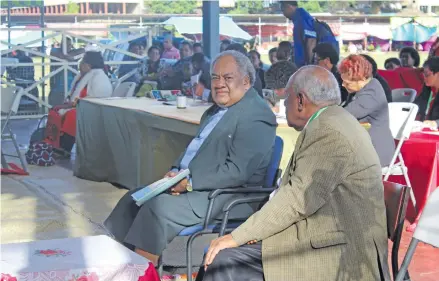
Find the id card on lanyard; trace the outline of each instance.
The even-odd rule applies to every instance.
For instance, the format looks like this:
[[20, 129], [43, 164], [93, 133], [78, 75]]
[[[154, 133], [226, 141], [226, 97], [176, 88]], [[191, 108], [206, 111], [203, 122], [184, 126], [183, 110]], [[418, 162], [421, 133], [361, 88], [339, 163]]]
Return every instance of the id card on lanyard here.
[[431, 107], [433, 103], [433, 100], [436, 98], [432, 96], [434, 95], [433, 91], [431, 91], [430, 94], [429, 98], [427, 102], [427, 105], [425, 113], [426, 117], [427, 117], [430, 111]]

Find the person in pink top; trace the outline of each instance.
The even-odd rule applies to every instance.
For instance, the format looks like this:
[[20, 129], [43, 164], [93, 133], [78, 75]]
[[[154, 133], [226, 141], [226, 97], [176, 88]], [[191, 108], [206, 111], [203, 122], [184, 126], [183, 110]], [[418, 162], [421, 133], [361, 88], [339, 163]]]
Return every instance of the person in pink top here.
[[179, 60], [180, 58], [180, 53], [178, 49], [173, 46], [172, 41], [172, 36], [170, 36], [169, 35], [164, 38], [163, 46], [164, 44], [164, 49], [162, 54], [162, 58], [167, 59], [174, 59]]

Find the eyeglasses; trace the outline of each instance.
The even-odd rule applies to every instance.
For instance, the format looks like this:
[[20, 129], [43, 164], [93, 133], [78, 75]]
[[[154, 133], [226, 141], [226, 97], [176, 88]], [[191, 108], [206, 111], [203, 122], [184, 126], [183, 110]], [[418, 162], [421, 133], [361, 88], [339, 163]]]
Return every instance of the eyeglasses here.
[[426, 78], [430, 77], [431, 76], [435, 74], [431, 72], [423, 72], [423, 76]]

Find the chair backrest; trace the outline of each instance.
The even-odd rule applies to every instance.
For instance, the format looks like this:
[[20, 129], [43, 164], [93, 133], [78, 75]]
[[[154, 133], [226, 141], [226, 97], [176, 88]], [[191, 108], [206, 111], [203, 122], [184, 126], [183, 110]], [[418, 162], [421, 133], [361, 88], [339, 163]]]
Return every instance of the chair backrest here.
[[1, 88], [1, 112], [5, 114], [8, 114], [11, 110], [13, 113], [17, 113], [20, 104], [21, 92], [24, 90], [20, 87], [8, 87], [4, 88]]
[[415, 99], [417, 94], [416, 90], [409, 88], [401, 88], [399, 89], [393, 89], [392, 92], [392, 102], [405, 102], [410, 103], [414, 102]]
[[424, 208], [421, 215], [414, 233], [413, 237], [425, 243], [427, 243], [435, 247], [439, 247], [439, 187], [437, 187], [430, 195]]
[[411, 133], [412, 128], [418, 111], [418, 107], [416, 104], [410, 103], [397, 102], [393, 102], [388, 104], [389, 108], [389, 123], [393, 138], [399, 140], [403, 138], [409, 138]]
[[383, 181], [384, 189], [384, 197], [386, 209], [387, 221], [388, 238], [393, 241], [400, 238], [404, 221], [410, 193], [410, 187], [395, 183], [391, 182]]
[[132, 82], [124, 82], [122, 83], [114, 89], [112, 96], [113, 97], [131, 97], [135, 94], [134, 93], [136, 87], [136, 83]]
[[278, 136], [276, 136], [272, 155], [271, 160], [267, 169], [267, 173], [265, 178], [264, 187], [272, 187], [276, 186], [279, 167], [282, 158], [283, 148], [284, 144], [282, 138]]

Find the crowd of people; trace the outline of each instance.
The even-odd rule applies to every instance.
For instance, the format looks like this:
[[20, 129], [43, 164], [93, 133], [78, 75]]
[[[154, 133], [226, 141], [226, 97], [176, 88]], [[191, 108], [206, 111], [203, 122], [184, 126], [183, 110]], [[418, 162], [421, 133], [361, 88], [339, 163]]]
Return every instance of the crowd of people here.
[[[332, 41], [314, 40], [320, 36], [308, 30], [299, 50], [289, 42], [281, 42], [278, 47], [269, 51], [270, 66], [265, 65], [257, 51], [247, 51], [243, 45], [222, 41], [220, 54], [210, 63], [201, 52], [186, 59], [195, 48], [186, 42], [180, 47], [180, 63], [190, 62], [194, 71], [204, 72], [206, 85], [209, 80], [213, 104], [202, 117], [199, 131], [165, 176], [172, 176], [182, 169], [190, 169], [190, 175], [171, 188], [168, 193], [157, 195], [139, 208], [131, 198], [132, 190], [123, 196], [105, 222], [107, 228], [118, 241], [157, 264], [159, 257], [168, 244], [185, 228], [202, 223], [208, 207], [208, 195], [211, 190], [239, 186], [262, 184], [273, 149], [276, 132], [276, 116], [281, 101], [285, 106], [285, 115], [288, 125], [301, 132], [279, 187], [263, 206], [257, 209], [245, 204], [233, 214], [234, 218], [246, 221], [229, 234], [214, 240], [204, 258], [205, 265], [200, 270], [199, 280], [215, 281], [230, 280], [390, 280], [387, 258], [387, 232], [382, 177], [382, 168], [388, 166], [395, 151], [395, 145], [390, 128], [388, 103], [393, 101], [388, 81], [380, 75], [377, 64], [370, 56], [353, 54], [339, 61], [340, 56]], [[432, 90], [439, 87], [439, 57], [432, 56], [423, 64], [424, 88], [430, 89], [429, 95], [422, 93], [416, 101], [420, 107], [420, 117], [429, 128], [436, 129], [439, 122], [439, 103]], [[409, 48], [401, 50], [400, 59], [391, 58], [385, 64], [403, 68], [417, 68], [420, 64], [419, 57]], [[306, 13], [295, 14], [299, 9], [294, 1], [284, 1], [284, 15], [299, 22], [306, 20]], [[221, 218], [221, 208], [228, 200], [246, 195], [228, 194], [220, 197], [212, 209], [212, 218]], [[367, 132], [361, 125], [362, 121], [371, 124]]]
[[[211, 60], [204, 55], [201, 43], [181, 42], [178, 49], [173, 45], [173, 37], [166, 36], [162, 46], [150, 46], [145, 61], [127, 55], [122, 60], [139, 62], [121, 65], [117, 71], [118, 77], [137, 84], [138, 91], [146, 81], [156, 82], [159, 89], [182, 90], [195, 74], [199, 77], [195, 93], [200, 96], [204, 89], [210, 90], [212, 105], [203, 116], [196, 136], [164, 176], [174, 176], [179, 170], [190, 169], [190, 175], [175, 185], [167, 192], [154, 197], [139, 207], [130, 196], [139, 189], [131, 190], [123, 196], [104, 223], [117, 240], [155, 264], [166, 247], [183, 229], [202, 223], [207, 211], [210, 191], [223, 188], [263, 185], [273, 152], [281, 101], [285, 106], [285, 118], [289, 126], [301, 132], [279, 187], [260, 208], [246, 203], [232, 213], [231, 217], [245, 221], [231, 233], [214, 240], [206, 254], [203, 281], [252, 280], [390, 280], [387, 258], [388, 245], [382, 176], [382, 168], [389, 165], [396, 146], [390, 128], [388, 103], [393, 101], [389, 82], [379, 73], [377, 64], [371, 56], [354, 54], [340, 60], [338, 46], [324, 24], [316, 21], [294, 1], [282, 1], [283, 14], [294, 22], [294, 45], [286, 40], [268, 52], [271, 65], [262, 63], [260, 53], [228, 40], [221, 41], [219, 55]], [[73, 108], [82, 97], [109, 97], [113, 91], [101, 52], [87, 51], [79, 66], [79, 73], [71, 82], [71, 89], [66, 101], [69, 108], [64, 114], [63, 133], [75, 136], [76, 114]], [[439, 100], [434, 92], [439, 89], [439, 59], [434, 49], [423, 65], [423, 90], [415, 101], [419, 106], [420, 119], [432, 130], [439, 127]], [[418, 52], [412, 48], [403, 48], [398, 57], [385, 60], [386, 69], [418, 68], [421, 64]], [[224, 203], [246, 195], [225, 194], [217, 198], [211, 212], [213, 218], [221, 219]], [[143, 45], [131, 41], [128, 51], [140, 56], [145, 52]], [[72, 60], [72, 54], [52, 53], [56, 56]], [[367, 132], [361, 125], [362, 121], [371, 124]], [[71, 42], [67, 41], [68, 51], [72, 49]], [[167, 60], [177, 60], [172, 65]]]

